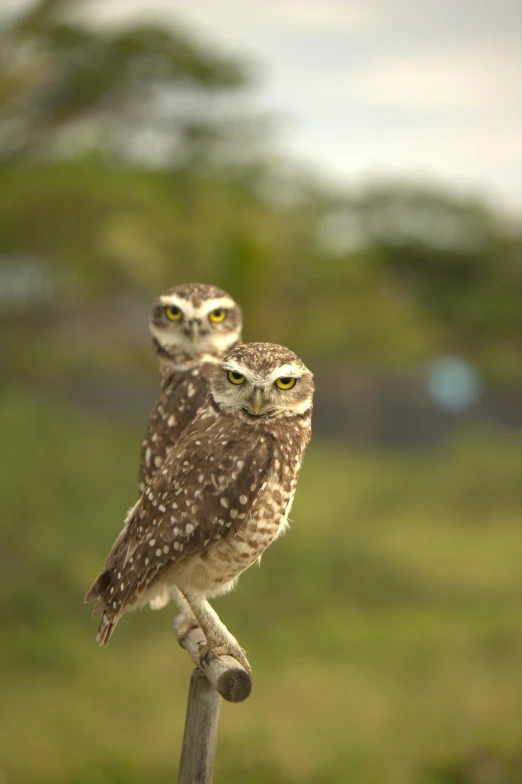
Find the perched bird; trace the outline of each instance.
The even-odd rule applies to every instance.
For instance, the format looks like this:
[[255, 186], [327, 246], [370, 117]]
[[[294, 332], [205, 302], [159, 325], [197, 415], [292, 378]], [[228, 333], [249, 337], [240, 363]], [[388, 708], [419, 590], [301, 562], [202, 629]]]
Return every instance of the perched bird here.
[[155, 302], [152, 309], [149, 326], [153, 339], [153, 347], [159, 359], [161, 379], [161, 392], [151, 411], [141, 449], [139, 476], [139, 489], [142, 493], [185, 428], [190, 423], [205, 400], [211, 375], [216, 364], [228, 349], [241, 342], [242, 318], [241, 309], [226, 292], [213, 286], [198, 284], [181, 284], [162, 294]]
[[122, 614], [140, 607], [172, 587], [180, 590], [207, 639], [200, 652], [202, 659], [227, 653], [248, 667], [243, 651], [207, 601], [232, 589], [238, 578], [286, 528], [303, 455], [311, 437], [311, 416], [314, 386], [312, 374], [295, 354], [285, 347], [264, 343], [251, 343], [235, 347], [227, 353], [214, 371], [205, 405], [188, 426], [136, 505], [132, 508], [99, 576], [87, 593], [86, 601], [97, 600], [93, 614], [102, 614], [97, 640], [106, 646]]

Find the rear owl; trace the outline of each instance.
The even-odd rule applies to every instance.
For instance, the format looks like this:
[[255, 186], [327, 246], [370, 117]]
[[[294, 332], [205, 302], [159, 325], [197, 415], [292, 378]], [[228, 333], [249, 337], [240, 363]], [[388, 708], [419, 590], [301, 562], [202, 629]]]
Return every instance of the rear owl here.
[[151, 480], [182, 433], [203, 405], [208, 392], [210, 380], [218, 362], [229, 349], [241, 343], [242, 337], [242, 312], [236, 302], [223, 290], [210, 285], [193, 283], [179, 285], [161, 294], [153, 304], [149, 324], [154, 350], [158, 358], [161, 377], [161, 390], [150, 414], [141, 448], [139, 476], [139, 490], [142, 494]]

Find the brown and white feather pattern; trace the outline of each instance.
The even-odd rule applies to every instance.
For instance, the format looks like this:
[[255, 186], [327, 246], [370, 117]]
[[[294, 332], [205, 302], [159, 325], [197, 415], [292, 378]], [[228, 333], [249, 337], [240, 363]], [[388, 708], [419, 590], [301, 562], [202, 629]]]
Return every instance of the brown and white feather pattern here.
[[[228, 591], [242, 572], [255, 562], [270, 543], [285, 529], [303, 456], [311, 435], [311, 397], [314, 386], [308, 370], [309, 407], [304, 411], [283, 410], [276, 415], [255, 417], [244, 410], [234, 411], [214, 402], [215, 383], [204, 406], [173, 448], [138, 502], [128, 514], [125, 524], [108, 557], [103, 570], [86, 596], [86, 601], [97, 599], [94, 614], [103, 613], [98, 634], [100, 644], [107, 644], [114, 628], [122, 614], [142, 606], [174, 585], [188, 596], [214, 596]], [[230, 351], [228, 356], [243, 356], [246, 345]], [[280, 357], [274, 351], [274, 361]]]
[[129, 515], [124, 529], [108, 558], [104, 569], [87, 598], [99, 597], [96, 613], [102, 611], [105, 617], [100, 626], [100, 640], [105, 643], [122, 613], [144, 604], [171, 582], [184, 591], [187, 584], [208, 596], [219, 594], [259, 557], [266, 548], [284, 529], [303, 454], [310, 435], [310, 414], [303, 415], [299, 422], [282, 422], [276, 433], [269, 425], [253, 427], [248, 439], [235, 422], [217, 416], [213, 405], [201, 411]]
[[215, 362], [204, 362], [199, 365], [186, 366], [172, 370], [163, 382], [160, 394], [150, 413], [144, 438], [141, 445], [139, 487], [140, 492], [144, 491], [158, 469], [163, 463], [167, 455], [198, 411], [203, 406], [208, 391], [210, 379], [215, 369]]
[[[140, 450], [139, 489], [142, 493], [183, 431], [192, 420], [205, 401], [211, 376], [219, 360], [230, 347], [241, 342], [242, 316], [241, 310], [227, 292], [214, 286], [196, 283], [178, 285], [161, 294], [153, 304], [150, 319], [150, 328], [153, 338], [153, 347], [158, 359], [161, 378], [161, 392], [151, 411]], [[216, 308], [222, 311], [224, 318], [218, 323], [212, 323], [210, 316]], [[170, 305], [179, 310], [179, 320], [170, 321], [167, 314]], [[193, 325], [197, 322], [197, 333], [193, 333]]]

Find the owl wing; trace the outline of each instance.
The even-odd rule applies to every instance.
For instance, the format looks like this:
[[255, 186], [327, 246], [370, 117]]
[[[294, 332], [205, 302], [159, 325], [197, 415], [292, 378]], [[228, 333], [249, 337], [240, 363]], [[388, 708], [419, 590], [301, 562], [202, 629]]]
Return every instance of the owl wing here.
[[98, 598], [94, 612], [107, 611], [114, 618], [113, 625], [125, 607], [133, 603], [139, 594], [153, 583], [175, 561], [202, 550], [210, 543], [237, 530], [254, 507], [270, 472], [272, 451], [267, 437], [258, 434], [253, 427], [247, 435], [232, 418], [215, 418], [207, 407], [202, 410], [181, 437], [135, 507], [129, 513], [125, 527], [113, 546], [103, 570], [86, 596], [86, 601]]
[[168, 453], [182, 433], [204, 404], [213, 367], [209, 365], [202, 366], [185, 372], [174, 373], [166, 382], [150, 413], [140, 452], [139, 489], [141, 494], [164, 461]]

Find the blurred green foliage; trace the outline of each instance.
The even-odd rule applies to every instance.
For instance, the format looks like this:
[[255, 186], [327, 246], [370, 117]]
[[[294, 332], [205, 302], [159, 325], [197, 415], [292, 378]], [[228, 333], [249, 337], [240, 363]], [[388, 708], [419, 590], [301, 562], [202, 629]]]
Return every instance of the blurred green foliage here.
[[[520, 621], [522, 540], [520, 525], [522, 505], [522, 443], [484, 431], [425, 455], [351, 451], [320, 442], [313, 443], [303, 469], [289, 533], [264, 555], [261, 569], [251, 569], [242, 578], [238, 592], [217, 601], [218, 612], [246, 646], [254, 669], [254, 692], [246, 704], [224, 707], [215, 782], [334, 783], [345, 781], [429, 784], [511, 784], [518, 780], [522, 717], [519, 680], [522, 634]], [[168, 628], [175, 608], [158, 613], [145, 610], [124, 618], [108, 650], [95, 646], [95, 623], [81, 598], [120, 528], [126, 508], [134, 501], [136, 464], [142, 426], [97, 418], [6, 389], [0, 397], [0, 426], [4, 441], [0, 479], [2, 546], [0, 553], [0, 726], [0, 766], [10, 784], [102, 784], [168, 782], [175, 775], [181, 739], [190, 665]], [[492, 779], [479, 778], [483, 766], [499, 771]]]

